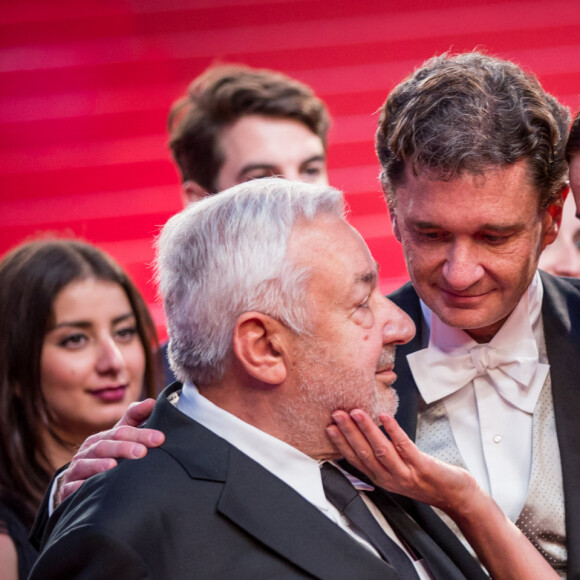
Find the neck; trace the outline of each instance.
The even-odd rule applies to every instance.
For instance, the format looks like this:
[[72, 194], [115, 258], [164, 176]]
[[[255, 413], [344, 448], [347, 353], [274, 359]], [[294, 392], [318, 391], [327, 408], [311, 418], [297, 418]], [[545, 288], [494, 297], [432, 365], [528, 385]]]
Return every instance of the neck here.
[[267, 389], [254, 389], [250, 392], [240, 391], [223, 384], [215, 387], [198, 388], [200, 393], [214, 404], [256, 428], [294, 447], [306, 455], [318, 461], [339, 458], [340, 456], [326, 435], [325, 429], [331, 422], [330, 416], [323, 422], [317, 421], [311, 410], [307, 413], [294, 407], [293, 402], [282, 395], [278, 396], [280, 392]]

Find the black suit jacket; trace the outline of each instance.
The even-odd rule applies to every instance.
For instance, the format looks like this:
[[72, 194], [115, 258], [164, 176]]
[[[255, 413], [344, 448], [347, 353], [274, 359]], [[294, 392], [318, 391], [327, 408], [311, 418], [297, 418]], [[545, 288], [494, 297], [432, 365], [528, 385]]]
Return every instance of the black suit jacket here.
[[[287, 485], [224, 440], [178, 411], [166, 397], [181, 387], [176, 382], [160, 396], [148, 426], [164, 431], [167, 439], [161, 448], [151, 449], [145, 459], [122, 462], [117, 468], [92, 478], [56, 510], [47, 527], [40, 557], [31, 575], [31, 580], [62, 578], [116, 578], [125, 580], [146, 578], [178, 580], [188, 578], [261, 578], [394, 579], [399, 577], [392, 567], [370, 553]], [[441, 521], [441, 531], [451, 534], [442, 541], [444, 550], [414, 523], [389, 495], [381, 492], [374, 500], [408, 543], [429, 562], [439, 580], [487, 578], [474, 561]]]
[[[568, 553], [568, 580], [580, 579], [580, 285], [579, 279], [554, 277], [544, 272], [540, 272], [544, 289], [542, 316], [552, 384], [553, 399], [562, 465], [566, 518], [566, 537]], [[416, 335], [408, 344], [397, 347], [395, 371], [398, 377], [395, 386], [400, 398], [400, 402], [396, 417], [409, 436], [414, 439], [416, 434], [419, 400], [420, 396], [407, 361], [407, 355], [421, 349], [426, 342], [423, 333], [422, 314], [419, 299], [412, 285], [408, 283], [388, 297], [413, 319], [417, 329]], [[433, 513], [430, 509], [419, 517], [423, 525], [428, 527]]]

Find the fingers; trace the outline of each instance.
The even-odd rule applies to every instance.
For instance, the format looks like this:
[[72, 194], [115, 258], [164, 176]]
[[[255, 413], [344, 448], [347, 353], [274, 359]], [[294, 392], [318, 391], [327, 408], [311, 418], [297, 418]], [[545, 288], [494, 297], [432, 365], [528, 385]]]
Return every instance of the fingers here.
[[[110, 430], [111, 437], [109, 439], [120, 442], [132, 442], [149, 448], [158, 447], [164, 442], [165, 438], [163, 432], [153, 429], [132, 427], [132, 426], [125, 425], [116, 427]], [[126, 455], [109, 455], [109, 457], [126, 457]]]
[[124, 424], [91, 436], [85, 441], [72, 460], [70, 465], [63, 474], [60, 489], [56, 499], [57, 503], [75, 491], [86, 479], [116, 466], [118, 458], [131, 459], [143, 458], [147, 453], [149, 448], [156, 447], [162, 444], [164, 440], [164, 433], [151, 429], [142, 429]]
[[58, 492], [55, 499], [55, 506], [57, 506], [65, 499], [80, 487], [85, 480], [99, 473], [114, 467], [118, 463], [113, 459], [85, 459], [77, 461], [73, 461], [69, 467], [63, 473], [59, 485]]
[[54, 505], [55, 508], [59, 506], [63, 501], [78, 489], [79, 489], [84, 481], [78, 481], [68, 484], [64, 484], [61, 486], [57, 495], [55, 498]]
[[336, 448], [347, 461], [362, 471], [378, 484], [384, 486], [389, 486], [391, 476], [390, 469], [392, 461], [391, 457], [396, 456], [391, 444], [386, 437], [374, 423], [366, 413], [355, 409], [350, 415], [343, 411], [332, 413], [336, 426], [330, 426], [327, 430], [328, 434]]
[[82, 461], [107, 458], [123, 458], [132, 459], [144, 457], [147, 453], [148, 448], [158, 447], [164, 440], [164, 433], [153, 429], [141, 429], [126, 425], [122, 425], [91, 436], [83, 444], [73, 459], [73, 464]]
[[337, 450], [347, 461], [359, 469], [364, 471], [365, 467], [364, 462], [359, 460], [359, 454], [365, 455], [365, 448], [369, 447], [364, 442], [364, 438], [348, 415], [343, 411], [338, 411], [332, 414], [336, 425], [329, 425], [326, 430], [330, 439]]
[[413, 463], [419, 460], [421, 454], [414, 443], [400, 426], [394, 417], [383, 412], [379, 417], [384, 428], [389, 436], [393, 446], [402, 460], [408, 463]]
[[150, 398], [143, 401], [131, 404], [126, 411], [123, 417], [119, 421], [116, 426], [127, 425], [137, 427], [150, 416], [151, 413], [155, 404], [155, 400]]

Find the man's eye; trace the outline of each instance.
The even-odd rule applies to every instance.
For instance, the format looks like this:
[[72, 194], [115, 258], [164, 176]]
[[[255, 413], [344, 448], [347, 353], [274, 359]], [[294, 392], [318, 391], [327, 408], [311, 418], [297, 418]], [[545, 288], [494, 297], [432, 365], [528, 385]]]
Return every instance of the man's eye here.
[[277, 176], [275, 175], [277, 174], [272, 171], [260, 171], [262, 172], [258, 172], [250, 174], [246, 176], [245, 181], [249, 181], [271, 177]]
[[484, 234], [482, 237], [486, 242], [492, 245], [500, 245], [506, 242], [509, 238], [509, 236], [503, 235]]
[[419, 232], [419, 234], [418, 234], [420, 238], [426, 241], [439, 241], [443, 239], [444, 237], [442, 233], [441, 232], [425, 231], [423, 232]]

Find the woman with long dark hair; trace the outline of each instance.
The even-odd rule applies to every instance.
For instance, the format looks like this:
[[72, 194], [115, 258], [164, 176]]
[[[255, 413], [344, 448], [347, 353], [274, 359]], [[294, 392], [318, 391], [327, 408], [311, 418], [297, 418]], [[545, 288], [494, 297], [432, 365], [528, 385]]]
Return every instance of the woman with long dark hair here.
[[71, 240], [42, 240], [21, 245], [4, 256], [0, 263], [0, 568], [5, 579], [24, 578], [36, 555], [27, 542], [27, 535], [47, 486], [55, 470], [70, 460], [76, 448], [91, 434], [111, 426], [119, 420], [130, 403], [155, 394], [158, 365], [156, 361], [157, 338], [153, 322], [141, 295], [121, 267], [105, 253], [87, 243]]

